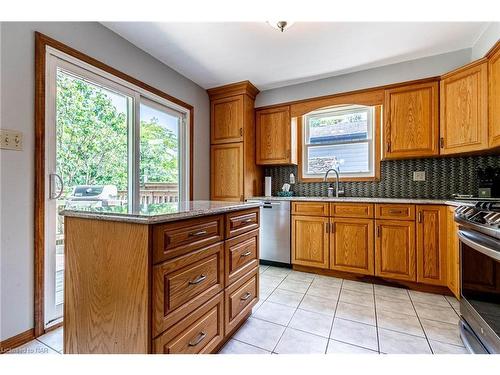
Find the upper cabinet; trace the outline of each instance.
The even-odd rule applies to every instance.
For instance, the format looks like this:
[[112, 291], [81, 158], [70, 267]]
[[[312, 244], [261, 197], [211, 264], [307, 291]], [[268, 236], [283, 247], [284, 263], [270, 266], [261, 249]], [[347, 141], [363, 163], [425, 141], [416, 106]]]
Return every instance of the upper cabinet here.
[[440, 122], [441, 138], [440, 143], [442, 155], [480, 151], [488, 148], [488, 64], [485, 58], [443, 76], [440, 83]]
[[284, 165], [297, 164], [297, 135], [296, 122], [292, 123], [290, 115], [290, 106], [279, 107], [256, 111], [256, 163], [260, 165]]
[[393, 159], [434, 156], [439, 154], [439, 147], [438, 143], [439, 131], [438, 82], [419, 83], [385, 90], [383, 138], [384, 142], [383, 159]]
[[488, 57], [489, 88], [489, 147], [491, 148], [500, 147], [500, 43], [498, 43], [490, 53]]
[[216, 144], [236, 142], [243, 142], [244, 110], [244, 95], [237, 95], [224, 98], [216, 99], [211, 102], [211, 143]]

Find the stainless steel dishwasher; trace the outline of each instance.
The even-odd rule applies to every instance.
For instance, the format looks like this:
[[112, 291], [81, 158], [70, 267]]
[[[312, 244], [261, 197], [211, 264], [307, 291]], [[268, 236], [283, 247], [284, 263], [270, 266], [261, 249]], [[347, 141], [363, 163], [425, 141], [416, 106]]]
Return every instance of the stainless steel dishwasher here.
[[285, 266], [291, 267], [290, 227], [290, 201], [285, 201], [258, 199], [248, 200], [254, 202], [261, 202], [260, 212], [261, 216], [260, 231], [260, 260], [262, 264]]

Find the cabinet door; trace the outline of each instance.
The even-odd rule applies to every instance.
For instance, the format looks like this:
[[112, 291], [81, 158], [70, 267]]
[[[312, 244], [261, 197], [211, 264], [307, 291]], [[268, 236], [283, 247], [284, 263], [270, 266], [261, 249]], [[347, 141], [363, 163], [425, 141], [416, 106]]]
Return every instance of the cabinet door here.
[[458, 224], [454, 220], [455, 207], [448, 207], [447, 210], [447, 250], [447, 283], [448, 287], [453, 293], [457, 299], [460, 299], [460, 244], [458, 236]]
[[374, 221], [371, 219], [331, 219], [330, 252], [330, 268], [335, 270], [358, 273], [368, 275], [374, 275], [374, 240], [373, 236], [374, 228]]
[[383, 138], [385, 142], [383, 154], [384, 159], [393, 159], [439, 155], [439, 148], [438, 143], [439, 133], [438, 82], [428, 82], [430, 83], [417, 84], [385, 90]]
[[388, 278], [403, 280], [416, 281], [415, 237], [415, 222], [410, 221], [376, 220], [375, 264], [375, 275]]
[[489, 88], [489, 144], [489, 148], [500, 147], [500, 43], [497, 43], [496, 47], [489, 56], [488, 64], [489, 76], [488, 74]]
[[422, 205], [417, 207], [417, 282], [429, 284], [440, 285], [446, 286], [447, 282], [446, 277], [447, 272], [446, 257], [446, 207], [434, 205]]
[[300, 216], [292, 216], [292, 263], [294, 264], [327, 269], [329, 264], [328, 254], [329, 252], [329, 235], [328, 231], [329, 219], [326, 217]]
[[440, 82], [440, 108], [441, 154], [450, 154], [477, 151], [488, 148], [488, 91], [487, 62], [483, 62], [449, 74]]
[[211, 101], [211, 143], [214, 144], [237, 142], [243, 141], [243, 133], [244, 99], [243, 95], [237, 95]]
[[262, 165], [285, 165], [297, 163], [296, 150], [296, 131], [293, 129], [290, 116], [290, 106], [286, 106], [264, 110], [256, 111], [256, 136], [257, 140], [256, 147], [256, 163]]
[[211, 146], [211, 200], [243, 201], [243, 143], [232, 143], [227, 144]]

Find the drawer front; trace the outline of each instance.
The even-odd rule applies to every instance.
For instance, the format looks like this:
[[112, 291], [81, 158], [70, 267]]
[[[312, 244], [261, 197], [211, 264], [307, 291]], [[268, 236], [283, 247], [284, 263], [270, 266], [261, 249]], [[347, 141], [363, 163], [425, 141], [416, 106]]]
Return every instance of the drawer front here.
[[259, 228], [260, 223], [259, 208], [254, 209], [234, 212], [232, 213], [226, 214], [226, 238], [230, 238], [247, 232]]
[[347, 203], [340, 203], [342, 204], [334, 203], [330, 203], [330, 216], [336, 217], [353, 218], [374, 218], [374, 204], [356, 203], [351, 204]]
[[376, 204], [376, 219], [402, 220], [415, 220], [415, 205], [385, 204]]
[[232, 285], [225, 290], [225, 334], [228, 335], [244, 320], [251, 311], [253, 306], [258, 302], [259, 278], [258, 268], [255, 268]]
[[224, 217], [220, 215], [187, 220], [171, 223], [155, 225], [153, 228], [153, 261], [156, 263], [182, 255], [192, 251], [223, 240], [224, 238]]
[[191, 311], [200, 306], [224, 288], [224, 265], [223, 244], [216, 244], [208, 247], [163, 263], [153, 267], [153, 337], [161, 333]]
[[329, 216], [329, 203], [315, 202], [292, 202], [292, 214], [296, 215], [309, 216]]
[[225, 246], [225, 285], [228, 286], [253, 269], [258, 266], [259, 258], [259, 229], [250, 232], [233, 238], [226, 241]]
[[209, 353], [220, 344], [223, 339], [224, 334], [223, 329], [223, 293], [221, 292], [208, 302], [187, 316], [178, 323], [154, 340], [153, 345], [154, 352], [160, 354], [200, 354]]

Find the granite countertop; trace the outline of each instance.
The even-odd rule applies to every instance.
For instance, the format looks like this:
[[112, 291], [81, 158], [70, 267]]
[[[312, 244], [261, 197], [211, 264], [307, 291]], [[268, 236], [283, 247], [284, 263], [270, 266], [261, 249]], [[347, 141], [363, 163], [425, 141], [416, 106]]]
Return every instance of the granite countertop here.
[[144, 224], [153, 224], [173, 221], [190, 218], [223, 213], [241, 210], [250, 208], [259, 207], [260, 203], [256, 202], [240, 202], [208, 201], [198, 200], [196, 201], [186, 201], [158, 204], [143, 205], [137, 210], [130, 211], [127, 206], [93, 207], [76, 207], [66, 206], [64, 210], [59, 213], [63, 216], [99, 220], [117, 221]]
[[447, 199], [431, 199], [409, 198], [394, 198], [372, 197], [305, 197], [301, 196], [283, 197], [274, 196], [268, 197], [261, 196], [259, 197], [253, 197], [248, 200], [275, 201], [320, 201], [327, 202], [368, 203], [379, 203], [408, 204], [440, 204], [452, 206], [470, 205], [472, 201], [463, 201]]

